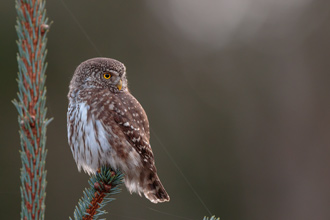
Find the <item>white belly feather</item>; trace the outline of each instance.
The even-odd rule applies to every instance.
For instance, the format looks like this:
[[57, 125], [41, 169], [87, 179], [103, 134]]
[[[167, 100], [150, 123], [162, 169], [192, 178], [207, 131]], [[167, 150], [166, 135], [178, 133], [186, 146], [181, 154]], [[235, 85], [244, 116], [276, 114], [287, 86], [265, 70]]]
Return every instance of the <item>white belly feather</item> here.
[[[93, 115], [88, 116], [88, 112], [90, 108], [86, 103], [78, 103], [73, 106], [70, 102], [68, 112], [68, 138], [71, 149], [79, 171], [82, 169], [89, 174], [94, 174], [101, 165], [109, 165], [114, 169], [118, 169], [128, 175], [133, 168], [141, 166], [141, 160], [139, 154], [134, 149], [129, 152], [128, 159], [124, 161], [116, 155], [117, 154], [109, 143], [109, 139], [114, 139], [118, 138], [109, 128], [105, 130], [104, 126], [100, 120], [96, 120]], [[126, 141], [127, 147], [131, 147], [130, 143]]]

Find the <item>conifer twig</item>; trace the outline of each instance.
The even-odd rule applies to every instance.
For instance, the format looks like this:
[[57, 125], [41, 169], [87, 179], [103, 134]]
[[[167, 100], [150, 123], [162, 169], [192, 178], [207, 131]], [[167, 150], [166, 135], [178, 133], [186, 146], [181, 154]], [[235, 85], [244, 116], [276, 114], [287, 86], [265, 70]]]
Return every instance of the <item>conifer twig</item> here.
[[109, 167], [104, 166], [94, 175], [90, 178], [89, 183], [90, 187], [85, 189], [83, 193], [83, 197], [79, 201], [74, 212], [74, 220], [95, 220], [102, 215], [106, 213], [106, 211], [101, 209], [105, 208], [103, 206], [116, 199], [109, 197], [120, 192], [119, 186], [123, 180], [123, 175], [119, 171], [115, 172]]
[[46, 17], [45, 0], [16, 0], [17, 22], [16, 29], [18, 37], [17, 46], [18, 44], [18, 53], [17, 58], [19, 71], [17, 80], [19, 89], [18, 96], [18, 101], [14, 100], [13, 102], [17, 109], [19, 114], [18, 118], [21, 143], [21, 147], [20, 154], [22, 162], [21, 175], [21, 219], [27, 220], [34, 219], [44, 219], [45, 205], [46, 172], [45, 167], [45, 160], [47, 152], [45, 148], [46, 134], [46, 128], [50, 120], [45, 119], [47, 110], [45, 107], [46, 100], [45, 75], [46, 66], [45, 61], [47, 51], [46, 46], [47, 40], [46, 36], [49, 28], [47, 24], [48, 20]]

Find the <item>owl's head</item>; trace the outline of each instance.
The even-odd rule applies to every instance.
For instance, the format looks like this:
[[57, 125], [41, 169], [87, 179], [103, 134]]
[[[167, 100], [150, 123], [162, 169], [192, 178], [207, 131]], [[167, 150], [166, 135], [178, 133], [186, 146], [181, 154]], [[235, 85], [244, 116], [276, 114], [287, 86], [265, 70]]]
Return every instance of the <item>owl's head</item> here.
[[113, 92], [119, 92], [127, 90], [126, 67], [120, 62], [114, 59], [108, 58], [103, 58], [97, 57], [99, 58], [93, 58], [85, 61], [80, 64], [76, 69], [70, 84], [70, 89], [80, 89], [78, 90], [93, 88], [109, 88]]

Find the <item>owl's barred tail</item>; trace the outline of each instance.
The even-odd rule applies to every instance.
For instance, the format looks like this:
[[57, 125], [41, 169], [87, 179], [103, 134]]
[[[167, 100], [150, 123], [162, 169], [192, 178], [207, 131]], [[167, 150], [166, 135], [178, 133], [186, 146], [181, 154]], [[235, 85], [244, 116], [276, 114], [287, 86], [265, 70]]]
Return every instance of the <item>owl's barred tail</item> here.
[[149, 182], [149, 183], [145, 188], [143, 192], [146, 198], [150, 200], [151, 202], [156, 203], [166, 202], [170, 200], [170, 198], [165, 189], [160, 181], [159, 177], [156, 175], [153, 179], [153, 181]]

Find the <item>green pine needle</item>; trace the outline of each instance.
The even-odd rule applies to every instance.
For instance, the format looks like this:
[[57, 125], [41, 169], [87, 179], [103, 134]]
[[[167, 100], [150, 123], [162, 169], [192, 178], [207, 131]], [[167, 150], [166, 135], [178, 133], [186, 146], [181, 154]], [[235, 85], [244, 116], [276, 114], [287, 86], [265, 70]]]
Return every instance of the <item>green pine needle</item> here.
[[45, 207], [45, 199], [46, 195], [45, 191], [47, 183], [46, 178], [45, 162], [47, 151], [45, 148], [46, 138], [46, 128], [49, 121], [46, 117], [47, 110], [45, 106], [46, 104], [45, 72], [47, 64], [45, 62], [47, 51], [46, 46], [47, 42], [48, 24], [48, 20], [46, 17], [45, 0], [34, 1], [28, 0], [16, 0], [17, 21], [16, 25], [16, 29], [18, 40], [16, 41], [18, 48], [17, 60], [18, 64], [18, 91], [17, 96], [18, 100], [12, 101], [18, 112], [19, 131], [21, 142], [20, 154], [22, 163], [21, 174], [21, 219], [31, 220], [34, 219], [44, 219]]

